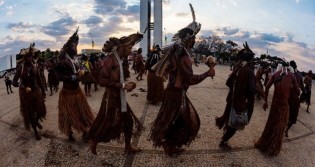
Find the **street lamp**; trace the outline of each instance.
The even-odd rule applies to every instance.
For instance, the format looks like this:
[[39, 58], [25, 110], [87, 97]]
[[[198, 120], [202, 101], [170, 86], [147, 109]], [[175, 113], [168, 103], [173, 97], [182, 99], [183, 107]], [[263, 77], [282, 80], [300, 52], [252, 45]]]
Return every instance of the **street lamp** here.
[[90, 33], [88, 34], [91, 36], [92, 40], [92, 50], [93, 52], [94, 45], [95, 45], [92, 34]]
[[267, 57], [268, 55], [268, 46], [272, 44], [268, 43], [267, 46]]

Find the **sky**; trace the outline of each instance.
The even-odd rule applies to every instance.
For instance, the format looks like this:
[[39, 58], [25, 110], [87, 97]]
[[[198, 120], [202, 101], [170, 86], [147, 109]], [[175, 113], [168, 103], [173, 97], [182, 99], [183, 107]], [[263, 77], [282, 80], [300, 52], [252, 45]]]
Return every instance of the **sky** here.
[[[235, 42], [241, 47], [246, 40], [250, 47], [258, 56], [267, 52], [272, 56], [276, 56], [296, 61], [299, 69], [304, 71], [315, 70], [315, 0], [163, 0], [163, 33], [170, 39], [175, 32], [189, 24], [192, 20], [190, 9], [188, 4], [192, 2], [196, 15], [196, 21], [201, 23], [202, 27], [198, 36], [209, 36], [213, 34], [219, 35], [223, 40], [231, 40]], [[95, 48], [101, 48], [105, 41], [111, 36], [119, 37], [139, 31], [140, 23], [139, 19], [140, 15], [140, 0], [0, 0], [0, 57], [17, 54], [21, 48], [28, 47], [31, 42], [35, 42], [37, 48], [44, 50], [49, 47], [52, 50], [59, 50], [72, 34], [79, 25], [80, 28], [79, 33], [80, 39], [78, 49], [91, 48], [91, 43], [92, 37], [95, 42]]]

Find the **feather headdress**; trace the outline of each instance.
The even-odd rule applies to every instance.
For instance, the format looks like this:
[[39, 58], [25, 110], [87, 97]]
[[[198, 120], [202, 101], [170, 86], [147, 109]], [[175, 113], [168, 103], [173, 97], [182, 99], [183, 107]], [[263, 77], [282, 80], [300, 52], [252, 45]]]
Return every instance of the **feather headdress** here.
[[[162, 77], [164, 73], [164, 72], [170, 63], [170, 57], [172, 53], [172, 52], [180, 43], [182, 39], [181, 39], [180, 35], [180, 31], [174, 35], [172, 39], [172, 41], [174, 41], [175, 42], [171, 44], [162, 48], [161, 52], [162, 54], [161, 58], [158, 63], [155, 64], [151, 69], [155, 71], [157, 76]], [[196, 22], [196, 19], [195, 12], [191, 4], [190, 5], [189, 3], [192, 14], [193, 21], [188, 26], [184, 27], [190, 29], [194, 32], [191, 34], [187, 34], [184, 39], [188, 39], [195, 36], [200, 30], [201, 28], [201, 24]]]

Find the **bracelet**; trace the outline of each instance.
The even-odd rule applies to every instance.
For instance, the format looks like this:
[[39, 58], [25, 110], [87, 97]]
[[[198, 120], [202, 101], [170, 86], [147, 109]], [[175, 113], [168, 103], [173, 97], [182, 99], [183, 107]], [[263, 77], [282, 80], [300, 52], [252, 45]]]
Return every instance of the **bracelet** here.
[[124, 90], [125, 86], [125, 83], [122, 83], [122, 87]]

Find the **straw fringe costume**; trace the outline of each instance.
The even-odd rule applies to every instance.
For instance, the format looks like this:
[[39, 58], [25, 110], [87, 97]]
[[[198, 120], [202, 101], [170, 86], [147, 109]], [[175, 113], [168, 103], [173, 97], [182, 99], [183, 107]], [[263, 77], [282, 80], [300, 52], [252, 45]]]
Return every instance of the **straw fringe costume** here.
[[148, 71], [147, 79], [148, 91], [147, 96], [147, 100], [153, 103], [154, 104], [162, 101], [164, 93], [164, 87], [163, 78], [155, 75], [155, 70], [154, 72], [151, 68], [157, 63], [160, 58], [159, 53], [158, 51], [153, 51], [150, 58], [146, 61], [146, 67]]
[[189, 145], [196, 137], [199, 130], [200, 124], [200, 119], [197, 112], [192, 104], [188, 98], [186, 92], [190, 85], [194, 85], [199, 83], [209, 76], [208, 75], [207, 72], [203, 74], [199, 75], [193, 75], [192, 64], [189, 54], [183, 46], [179, 45], [174, 46], [178, 54], [171, 57], [171, 63], [169, 67], [170, 70], [169, 75], [169, 82], [165, 90], [165, 94], [163, 102], [157, 117], [153, 123], [150, 135], [149, 137], [155, 147], [159, 147], [165, 145], [175, 147], [173, 146], [180, 147], [184, 145]]
[[109, 142], [113, 140], [119, 140], [124, 136], [125, 146], [125, 152], [130, 153], [134, 153], [140, 151], [139, 149], [132, 148], [131, 143], [131, 138], [139, 136], [143, 130], [143, 126], [131, 109], [126, 101], [126, 89], [131, 91], [137, 85], [133, 82], [124, 83], [126, 74], [123, 65], [123, 59], [129, 54], [126, 52], [131, 52], [131, 48], [128, 50], [130, 46], [133, 46], [143, 38], [143, 34], [136, 33], [125, 37], [117, 38], [111, 38], [104, 44], [103, 49], [104, 52], [111, 52], [108, 56], [103, 59], [101, 69], [99, 73], [99, 85], [106, 87], [102, 100], [100, 109], [94, 122], [88, 133], [88, 138], [90, 141], [90, 148], [92, 153], [96, 155], [96, 147], [99, 142]]
[[100, 85], [106, 87], [106, 89], [102, 99], [101, 106], [97, 116], [88, 134], [88, 138], [92, 139], [96, 142], [108, 142], [112, 140], [120, 140], [122, 134], [130, 136], [139, 136], [143, 128], [142, 124], [140, 122], [135, 115], [127, 103], [127, 111], [122, 113], [121, 108], [121, 103], [120, 92], [121, 84], [119, 79], [119, 75], [120, 71], [118, 62], [113, 54], [109, 54], [103, 61], [103, 66], [100, 72], [99, 81], [100, 79]]
[[[280, 70], [273, 75], [266, 86], [265, 99], [267, 99], [269, 89], [272, 84], [274, 84], [275, 88], [269, 115], [266, 124], [265, 128], [261, 136], [257, 142], [255, 142], [255, 147], [261, 151], [266, 152], [270, 155], [278, 155], [281, 149], [282, 145], [282, 141], [285, 129], [287, 125], [289, 118], [289, 106], [288, 102], [289, 94], [287, 95], [280, 91], [286, 91], [286, 87], [290, 91], [291, 89], [295, 89], [295, 91], [299, 93], [299, 88], [295, 78], [293, 74], [289, 73], [284, 75], [284, 72]], [[293, 85], [293, 88], [290, 86]]]
[[77, 30], [64, 46], [58, 63], [56, 69], [58, 73], [58, 77], [60, 81], [63, 81], [63, 87], [59, 94], [58, 109], [59, 107], [58, 118], [58, 122], [60, 131], [65, 134], [69, 136], [69, 141], [72, 136], [72, 130], [76, 130], [76, 131], [85, 133], [88, 131], [94, 120], [94, 116], [92, 110], [89, 105], [79, 85], [79, 75], [78, 77], [79, 63], [75, 57], [70, 57], [67, 52], [70, 49], [68, 45], [72, 45], [72, 47], [76, 47], [78, 41]]
[[[23, 62], [18, 68], [16, 73], [13, 79], [13, 84], [15, 87], [19, 87], [20, 107], [20, 111], [23, 118], [24, 124], [25, 129], [30, 130], [30, 124], [35, 132], [35, 138], [40, 141], [40, 137], [37, 131], [37, 127], [41, 129], [42, 127], [39, 122], [45, 119], [46, 113], [46, 107], [44, 103], [44, 88], [41, 82], [40, 76], [36, 67], [31, 63], [28, 65]], [[31, 51], [27, 54], [32, 54]], [[18, 81], [20, 78], [20, 84]], [[34, 48], [30, 48], [30, 50], [32, 49]]]

